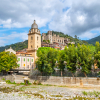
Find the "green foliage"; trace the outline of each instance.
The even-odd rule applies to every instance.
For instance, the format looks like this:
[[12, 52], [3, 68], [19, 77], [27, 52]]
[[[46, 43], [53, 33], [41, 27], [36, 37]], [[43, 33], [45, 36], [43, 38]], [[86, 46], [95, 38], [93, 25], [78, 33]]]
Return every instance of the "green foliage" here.
[[81, 71], [84, 72], [84, 73], [86, 77], [86, 74], [90, 72], [92, 64], [93, 64], [93, 58], [92, 60], [93, 54], [93, 53], [88, 46], [84, 45], [85, 44], [81, 45], [78, 44], [77, 48], [78, 52], [78, 64], [80, 68], [81, 66]]
[[60, 70], [63, 71], [64, 71], [65, 65], [64, 63], [65, 59], [65, 54], [64, 50], [62, 50], [60, 51], [59, 49], [58, 53], [58, 57], [57, 62], [58, 60], [58, 65], [57, 65]]
[[87, 96], [89, 94], [85, 91], [81, 92], [84, 93], [82, 94]]
[[71, 45], [67, 48], [66, 46], [64, 50], [65, 52], [65, 60], [67, 63], [67, 69], [73, 73], [76, 71], [76, 68], [78, 56], [76, 47], [73, 45]]
[[95, 46], [96, 50], [96, 52], [97, 54], [99, 50], [100, 52], [100, 46], [99, 42], [96, 42]]
[[25, 42], [20, 42], [13, 44], [2, 47], [0, 47], [0, 52], [4, 51], [5, 49], [9, 49], [10, 47], [14, 50], [16, 51], [26, 49], [24, 48], [28, 48], [28, 40], [23, 41]]
[[43, 42], [48, 43], [50, 43], [50, 40], [43, 40]]
[[9, 81], [11, 80], [6, 80], [6, 83], [11, 84], [16, 84], [14, 80], [14, 82]]
[[0, 55], [0, 72], [3, 71], [8, 71], [13, 68], [17, 68], [18, 67], [17, 62], [17, 58], [15, 54], [8, 52], [1, 52]]
[[38, 69], [40, 72], [44, 72], [49, 74], [53, 72], [54, 70], [55, 64], [57, 57], [57, 50], [53, 48], [47, 47], [42, 47], [38, 49], [37, 52], [38, 59], [37, 59], [36, 63], [38, 67]]

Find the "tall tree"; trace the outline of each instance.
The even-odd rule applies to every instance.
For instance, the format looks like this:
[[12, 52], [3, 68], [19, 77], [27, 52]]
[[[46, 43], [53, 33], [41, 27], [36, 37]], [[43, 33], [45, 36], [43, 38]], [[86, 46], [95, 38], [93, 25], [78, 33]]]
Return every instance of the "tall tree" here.
[[57, 58], [58, 64], [57, 65], [61, 72], [61, 77], [62, 75], [63, 70], [64, 72], [65, 65], [64, 60], [65, 62], [65, 54], [64, 50], [60, 50], [59, 52], [58, 50], [58, 60]]
[[91, 70], [91, 67], [93, 63], [93, 53], [90, 49], [90, 48], [83, 44], [84, 45], [79, 45], [79, 43], [77, 47], [78, 51], [78, 64], [80, 68], [81, 66], [81, 71], [85, 73], [84, 74], [87, 78], [87, 72], [88, 74]]
[[65, 52], [65, 60], [67, 63], [67, 68], [70, 72], [71, 70], [71, 72], [74, 77], [74, 73], [76, 70], [77, 62], [78, 56], [76, 47], [73, 45], [71, 45], [67, 48], [66, 46], [64, 50]]
[[99, 50], [100, 52], [100, 45], [98, 41], [95, 43], [96, 54], [97, 53], [98, 53]]
[[46, 72], [44, 73], [49, 73], [49, 74], [53, 72], [54, 70], [55, 65], [57, 58], [57, 50], [53, 48], [47, 47], [42, 47], [37, 50], [37, 55], [38, 57], [36, 63], [38, 67], [38, 70], [42, 72], [40, 73]]

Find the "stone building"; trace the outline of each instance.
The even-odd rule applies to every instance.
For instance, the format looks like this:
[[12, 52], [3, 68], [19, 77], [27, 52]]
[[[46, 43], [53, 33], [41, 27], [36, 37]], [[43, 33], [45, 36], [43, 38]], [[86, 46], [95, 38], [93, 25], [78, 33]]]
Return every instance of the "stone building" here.
[[45, 40], [50, 40], [50, 44], [51, 43], [55, 42], [64, 44], [64, 37], [59, 37], [59, 35], [56, 36], [56, 34], [52, 34], [52, 31], [48, 31], [48, 34], [42, 33], [42, 43], [44, 39]]
[[65, 45], [69, 43], [74, 44], [74, 42], [69, 42], [71, 41], [67, 38], [61, 37], [58, 35], [52, 33], [52, 31], [48, 31], [47, 35], [46, 33], [42, 33], [42, 43], [44, 39], [45, 40], [49, 40], [52, 45], [54, 42], [59, 43]]

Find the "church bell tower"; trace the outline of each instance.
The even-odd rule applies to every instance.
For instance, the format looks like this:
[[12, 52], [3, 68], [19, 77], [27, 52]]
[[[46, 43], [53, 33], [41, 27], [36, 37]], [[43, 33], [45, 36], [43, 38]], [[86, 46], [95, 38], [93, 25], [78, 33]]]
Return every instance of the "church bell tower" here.
[[[32, 53], [33, 58], [34, 57], [34, 61], [36, 61], [36, 58], [37, 58], [36, 52], [40, 46], [41, 47], [41, 34], [40, 34], [40, 30], [38, 29], [38, 25], [36, 24], [36, 21], [34, 20], [34, 23], [31, 25], [31, 29], [29, 30], [29, 33], [28, 33], [28, 49], [27, 49], [27, 52]], [[35, 62], [34, 63], [35, 63]]]

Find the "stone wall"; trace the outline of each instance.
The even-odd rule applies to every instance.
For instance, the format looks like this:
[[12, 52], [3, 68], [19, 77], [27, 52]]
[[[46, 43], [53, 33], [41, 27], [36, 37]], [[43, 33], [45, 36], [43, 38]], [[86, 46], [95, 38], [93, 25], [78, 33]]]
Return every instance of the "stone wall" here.
[[86, 85], [91, 85], [89, 84], [94, 85], [100, 85], [100, 79], [99, 78], [95, 78], [87, 77], [88, 78], [84, 77], [62, 77], [48, 76], [39, 76], [35, 77], [32, 77], [31, 80], [38, 80], [42, 83], [48, 84], [59, 85], [71, 85], [72, 84], [83, 85], [81, 84]]

